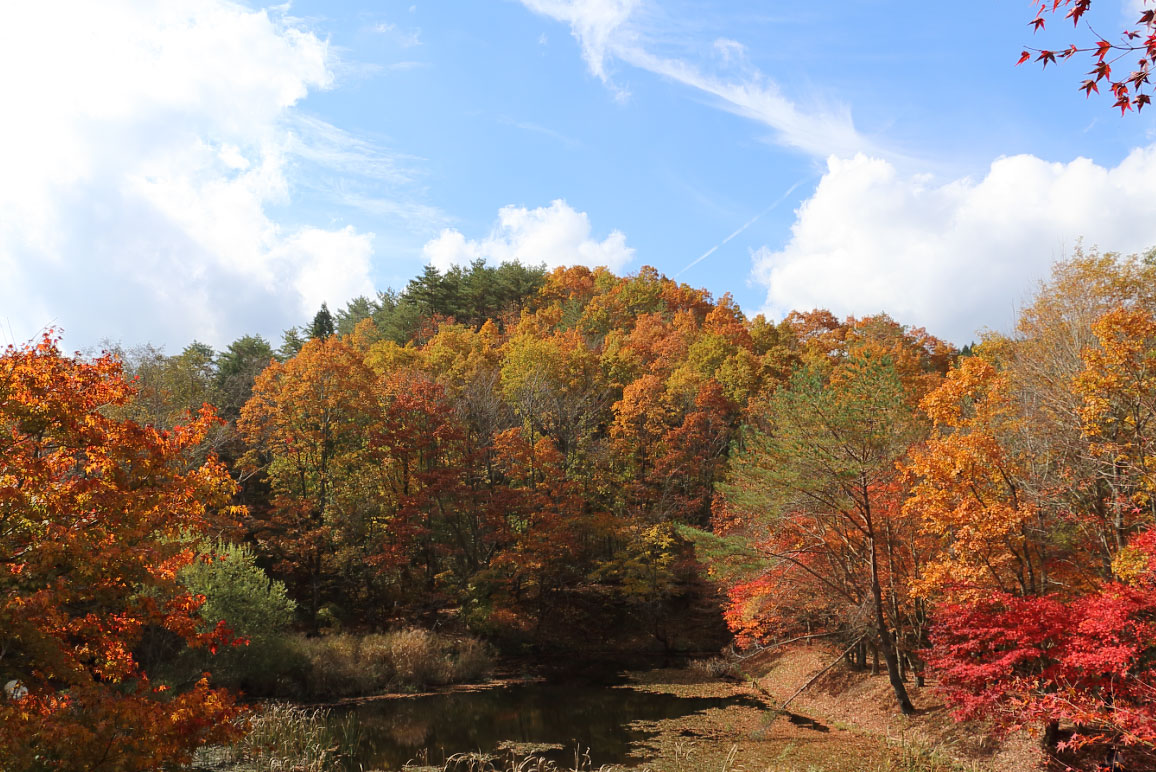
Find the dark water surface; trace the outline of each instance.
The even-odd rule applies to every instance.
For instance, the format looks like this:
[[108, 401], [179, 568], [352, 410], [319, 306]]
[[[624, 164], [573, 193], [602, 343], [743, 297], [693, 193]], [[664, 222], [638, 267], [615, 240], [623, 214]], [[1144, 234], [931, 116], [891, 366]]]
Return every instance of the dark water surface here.
[[361, 725], [360, 764], [366, 769], [398, 770], [408, 761], [438, 764], [454, 753], [477, 751], [494, 752], [501, 741], [562, 744], [566, 750], [545, 754], [561, 762], [573, 762], [576, 743], [589, 750], [594, 769], [603, 764], [638, 764], [642, 760], [627, 758], [633, 742], [646, 738], [649, 733], [629, 728], [632, 721], [677, 718], [710, 708], [741, 704], [760, 704], [747, 698], [686, 698], [589, 683], [529, 683], [484, 690], [375, 701], [353, 707]]

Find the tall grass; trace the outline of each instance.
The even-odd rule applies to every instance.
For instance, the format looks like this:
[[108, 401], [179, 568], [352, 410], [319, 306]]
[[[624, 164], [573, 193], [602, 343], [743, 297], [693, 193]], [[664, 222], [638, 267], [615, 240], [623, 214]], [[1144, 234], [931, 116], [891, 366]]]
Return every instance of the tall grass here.
[[898, 738], [889, 737], [888, 741], [891, 746], [891, 756], [888, 761], [878, 766], [878, 772], [980, 772], [981, 766], [977, 763], [959, 761], [953, 757], [948, 745], [928, 742], [901, 734]]
[[738, 662], [720, 657], [713, 657], [706, 659], [697, 659], [690, 662], [689, 666], [690, 670], [710, 678], [737, 678], [741, 676], [741, 669]]
[[335, 717], [329, 709], [308, 709], [274, 702], [248, 718], [247, 734], [235, 745], [222, 749], [226, 764], [254, 772], [345, 772], [361, 738], [356, 717], [351, 714]]

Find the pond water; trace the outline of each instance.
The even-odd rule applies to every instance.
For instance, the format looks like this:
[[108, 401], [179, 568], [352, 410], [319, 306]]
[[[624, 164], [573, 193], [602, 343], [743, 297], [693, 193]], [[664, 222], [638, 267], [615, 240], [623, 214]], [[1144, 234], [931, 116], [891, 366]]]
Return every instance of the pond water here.
[[741, 704], [760, 704], [747, 698], [688, 698], [587, 683], [526, 683], [472, 692], [462, 692], [373, 701], [350, 708], [356, 713], [361, 730], [359, 762], [364, 769], [398, 770], [408, 761], [437, 764], [457, 752], [495, 752], [502, 742], [558, 744], [564, 748], [544, 754], [559, 762], [573, 763], [576, 743], [589, 750], [594, 769], [603, 764], [637, 765], [644, 760], [630, 757], [631, 744], [647, 737], [649, 733], [629, 728], [632, 721], [677, 718], [710, 708]]

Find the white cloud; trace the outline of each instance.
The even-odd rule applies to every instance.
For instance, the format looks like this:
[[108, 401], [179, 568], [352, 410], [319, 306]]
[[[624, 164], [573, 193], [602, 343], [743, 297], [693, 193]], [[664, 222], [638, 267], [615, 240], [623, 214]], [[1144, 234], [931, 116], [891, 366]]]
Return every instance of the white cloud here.
[[569, 24], [573, 35], [582, 48], [583, 57], [592, 73], [609, 84], [606, 68], [607, 58], [620, 43], [618, 39], [631, 15], [640, 5], [640, 0], [522, 0], [525, 6], [535, 12]]
[[478, 258], [494, 263], [517, 261], [527, 265], [545, 264], [549, 267], [580, 264], [592, 267], [603, 266], [618, 271], [632, 259], [635, 249], [626, 246], [625, 235], [616, 229], [600, 242], [591, 236], [592, 230], [588, 215], [574, 210], [564, 201], [560, 199], [552, 202], [550, 206], [531, 209], [510, 205], [499, 210], [498, 221], [488, 236], [479, 240], [471, 240], [455, 229], [446, 229], [424, 246], [423, 253], [427, 262], [443, 271], [454, 265], [465, 265]]
[[626, 91], [612, 82], [607, 73], [608, 62], [615, 59], [704, 93], [716, 100], [722, 109], [768, 126], [775, 131], [773, 138], [778, 143], [821, 157], [831, 154], [846, 155], [861, 151], [881, 152], [872, 141], [862, 136], [855, 127], [848, 109], [844, 107], [801, 106], [785, 96], [775, 81], [747, 63], [744, 46], [739, 41], [723, 38], [714, 40], [711, 51], [723, 66], [723, 72], [715, 74], [685, 59], [666, 57], [655, 53], [655, 42], [662, 40], [661, 32], [639, 33], [637, 19], [643, 6], [640, 0], [520, 0], [530, 10], [569, 25], [591, 72], [613, 89], [621, 99]]
[[253, 10], [224, 0], [107, 0], [59, 4], [21, 3], [8, 8], [0, 36], [0, 68], [6, 73], [5, 120], [0, 123], [0, 322], [4, 336], [24, 341], [48, 323], [64, 327], [67, 345], [86, 345], [107, 336], [130, 344], [147, 340], [179, 347], [194, 336], [219, 346], [248, 331], [275, 333], [312, 313], [323, 299], [335, 304], [372, 289], [369, 277], [373, 235], [338, 225], [328, 229], [287, 221], [284, 213], [304, 169], [314, 178], [355, 173], [389, 187], [410, 182], [409, 159], [392, 156], [325, 123], [302, 115], [297, 106], [309, 92], [332, 86], [334, 59], [327, 42], [282, 11]]
[[972, 339], [979, 328], [1008, 329], [1026, 288], [1046, 276], [1053, 262], [1070, 254], [1081, 238], [1086, 245], [1125, 253], [1141, 251], [1156, 244], [1156, 221], [1151, 216], [1151, 203], [1156, 197], [1156, 146], [1136, 150], [1112, 169], [1081, 157], [1069, 163], [1050, 163], [1026, 154], [995, 160], [984, 178], [935, 183], [927, 176], [902, 176], [890, 162], [861, 155], [846, 160], [832, 159], [814, 195], [799, 208], [789, 243], [777, 252], [764, 247], [753, 255], [755, 280], [767, 287], [767, 311], [778, 316], [791, 309], [828, 308], [839, 315], [887, 312], [900, 322], [919, 326], [961, 344]]
[[[372, 28], [374, 32], [393, 38], [400, 46], [407, 48], [421, 45], [420, 30], [416, 29], [410, 30], [401, 30], [395, 23], [383, 22], [377, 24]], [[411, 14], [413, 10], [411, 7]]]
[[775, 140], [781, 144], [817, 156], [853, 154], [860, 151], [872, 151], [875, 145], [858, 132], [847, 108], [805, 110], [783, 95], [778, 85], [757, 70], [748, 70], [739, 80], [710, 75], [686, 61], [655, 56], [640, 48], [629, 48], [621, 52], [622, 59], [634, 65], [701, 91], [718, 99], [721, 107], [727, 111], [771, 127], [776, 131]]

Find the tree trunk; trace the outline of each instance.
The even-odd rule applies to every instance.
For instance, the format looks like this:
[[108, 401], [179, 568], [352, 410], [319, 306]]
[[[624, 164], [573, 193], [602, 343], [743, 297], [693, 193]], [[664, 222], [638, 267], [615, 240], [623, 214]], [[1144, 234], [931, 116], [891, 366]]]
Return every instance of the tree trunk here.
[[892, 636], [884, 618], [882, 592], [878, 577], [875, 542], [872, 538], [871, 543], [870, 566], [877, 638], [885, 660], [889, 679], [901, 711], [905, 715], [910, 715], [915, 712], [900, 674], [895, 648], [891, 645]]

